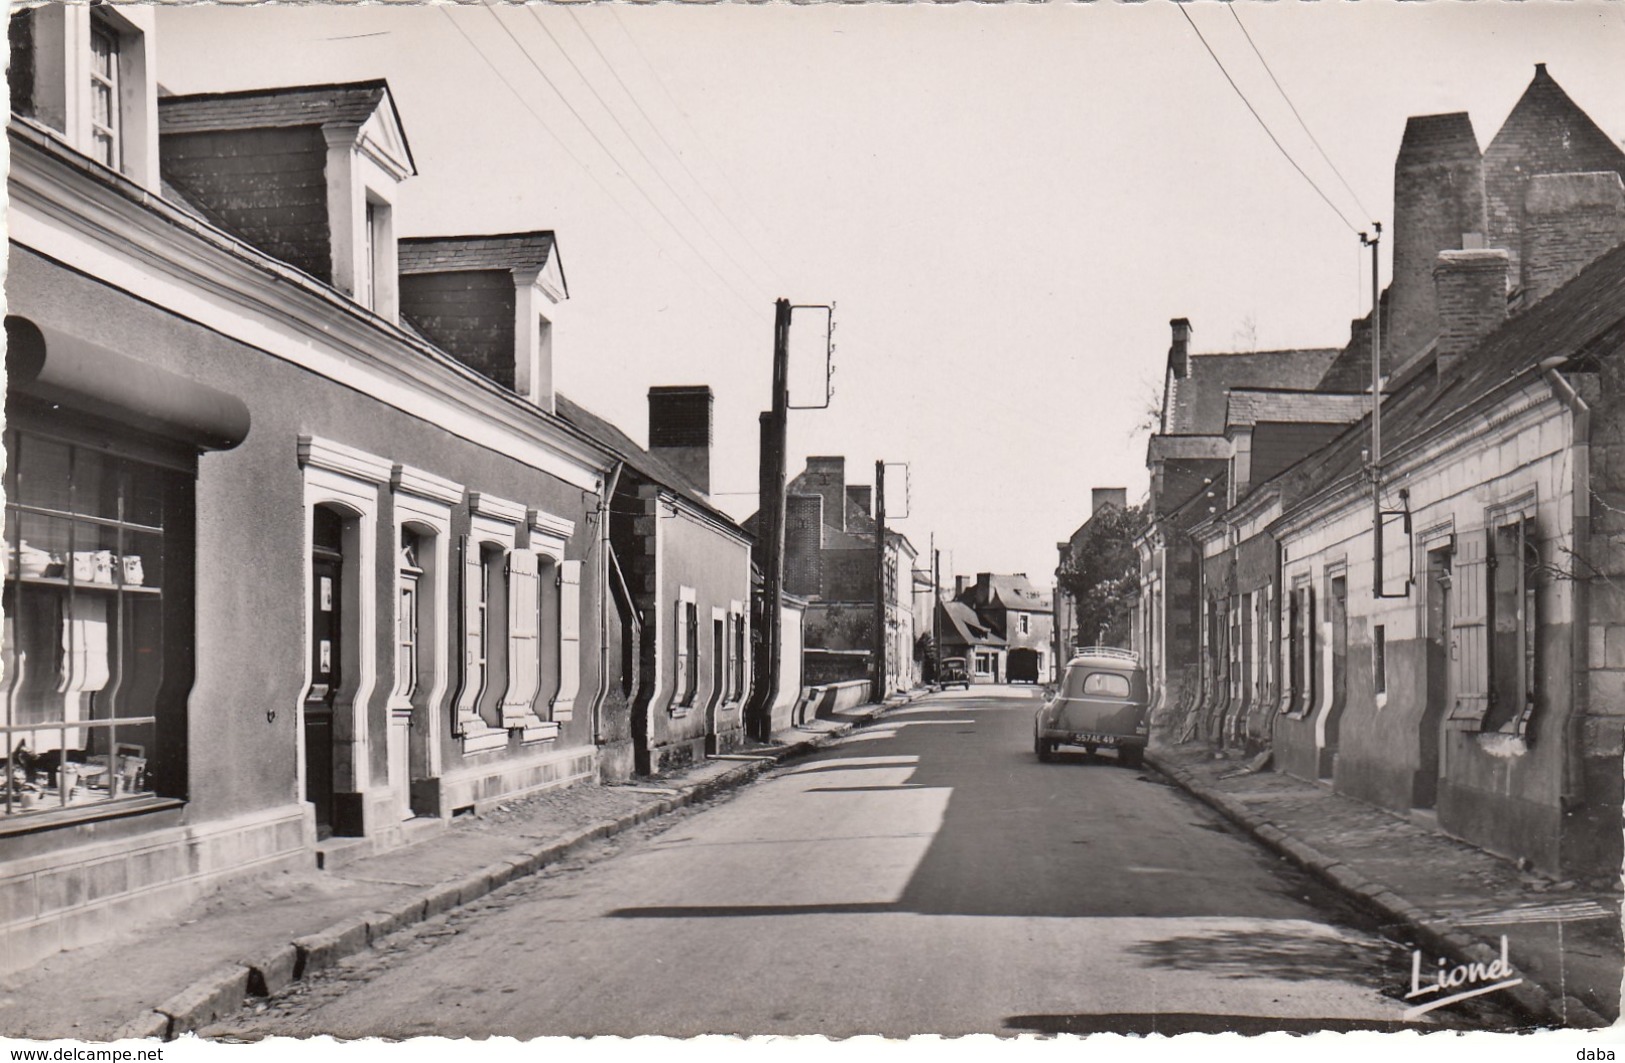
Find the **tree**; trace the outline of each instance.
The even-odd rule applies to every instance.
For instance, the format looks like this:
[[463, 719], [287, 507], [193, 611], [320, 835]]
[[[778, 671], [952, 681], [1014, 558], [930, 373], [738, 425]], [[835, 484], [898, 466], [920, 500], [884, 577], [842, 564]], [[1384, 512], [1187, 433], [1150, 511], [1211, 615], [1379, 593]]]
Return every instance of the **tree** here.
[[1057, 577], [1058, 589], [1072, 600], [1078, 640], [1088, 644], [1127, 645], [1131, 610], [1139, 592], [1139, 566], [1133, 541], [1146, 528], [1147, 518], [1143, 505], [1125, 508], [1110, 506], [1091, 517]]

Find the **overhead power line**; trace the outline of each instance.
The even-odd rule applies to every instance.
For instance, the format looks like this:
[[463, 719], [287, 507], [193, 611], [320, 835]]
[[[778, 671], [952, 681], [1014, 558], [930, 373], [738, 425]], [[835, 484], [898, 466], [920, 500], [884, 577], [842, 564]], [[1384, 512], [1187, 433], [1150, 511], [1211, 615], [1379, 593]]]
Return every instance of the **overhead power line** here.
[[[534, 6], [527, 5], [525, 9], [556, 48], [635, 151], [679, 205], [744, 278], [750, 278], [750, 273], [729, 251], [691, 207], [681, 193], [672, 185], [658, 165], [648, 154], [593, 84], [568, 50], [542, 19]], [[765, 300], [772, 297], [765, 292], [759, 292]]]
[[790, 286], [778, 271], [772, 259], [758, 248], [716, 201], [706, 184], [692, 171], [683, 155], [667, 138], [622, 77], [614, 64], [603, 51], [595, 38], [573, 7], [565, 5], [566, 12], [648, 126], [710, 205], [739, 239], [767, 269], [783, 290], [787, 290]]
[[1310, 129], [1288, 94], [1275, 75], [1240, 18], [1234, 3], [1227, 3], [1226, 6], [1266, 72], [1306, 135], [1329, 167], [1352, 198], [1362, 214], [1368, 217], [1372, 216], [1355, 191], [1344, 177]]
[[[677, 102], [656, 67], [650, 62], [633, 34], [627, 29], [616, 4], [607, 4], [607, 9], [623, 35], [632, 46], [632, 50], [647, 70], [666, 101], [690, 135], [712, 159], [711, 169], [719, 176], [728, 191], [740, 205], [745, 214], [762, 234], [772, 240], [772, 234], [751, 208], [737, 186], [729, 178], [726, 171], [715, 163], [716, 152], [688, 120], [682, 108]], [[771, 261], [752, 245], [753, 250], [771, 267]]]
[[1175, 4], [1227, 81], [1280, 153], [1345, 225], [1351, 233], [1358, 233], [1357, 229], [1342, 212], [1284, 148], [1232, 77], [1186, 9], [1185, 3], [1181, 2]]
[[[598, 188], [612, 205], [657, 249], [663, 245], [593, 170], [584, 163], [538, 111], [531, 104], [524, 93], [512, 82], [479, 43], [458, 24], [447, 5], [435, 5], [460, 36], [468, 43], [485, 65], [510, 91], [521, 105], [552, 139], [560, 149]], [[739, 318], [740, 323], [755, 329], [755, 323], [750, 322], [708, 288], [699, 285], [701, 290], [718, 303], [719, 308]]]
[[750, 300], [739, 292], [715, 267], [650, 195], [586, 120], [500, 16], [494, 8], [482, 5], [482, 10], [486, 11], [519, 50], [522, 56], [552, 90], [613, 165], [619, 169], [635, 189], [685, 246], [748, 311], [755, 311]]

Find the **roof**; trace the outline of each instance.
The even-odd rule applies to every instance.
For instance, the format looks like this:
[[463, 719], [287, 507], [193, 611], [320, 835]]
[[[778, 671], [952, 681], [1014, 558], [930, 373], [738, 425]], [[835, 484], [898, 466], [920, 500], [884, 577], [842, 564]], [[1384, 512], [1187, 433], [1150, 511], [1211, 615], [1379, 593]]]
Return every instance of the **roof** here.
[[1310, 423], [1341, 424], [1357, 420], [1370, 410], [1369, 395], [1266, 388], [1233, 389], [1229, 394], [1226, 427], [1250, 427], [1259, 423]]
[[[1435, 386], [1432, 375], [1420, 374], [1383, 404], [1383, 428], [1386, 451], [1428, 434], [1458, 415], [1470, 416], [1469, 407], [1508, 386], [1517, 386], [1517, 378], [1549, 359], [1563, 359], [1573, 367], [1590, 368], [1592, 359], [1625, 343], [1625, 247], [1625, 243], [1596, 259], [1577, 276], [1526, 311], [1505, 321], [1440, 377]], [[1369, 416], [1343, 433], [1335, 443], [1289, 471], [1316, 488], [1326, 488], [1359, 469], [1369, 430]]]
[[555, 393], [555, 409], [558, 416], [612, 452], [643, 478], [671, 490], [715, 519], [733, 528], [739, 529], [738, 523], [714, 507], [683, 473], [662, 458], [642, 448], [611, 423], [581, 406], [561, 393]]
[[989, 581], [990, 604], [1011, 610], [1031, 612], [1053, 612], [1053, 602], [1050, 595], [1035, 589], [1025, 575], [992, 575]]
[[387, 100], [390, 116], [400, 135], [400, 146], [410, 171], [417, 170], [387, 83], [383, 78], [357, 82], [319, 85], [287, 86], [229, 92], [159, 96], [160, 133], [167, 135], [257, 129], [297, 128], [330, 124], [361, 125], [368, 121]]
[[949, 621], [959, 641], [967, 645], [1005, 645], [1005, 640], [984, 625], [971, 607], [963, 602], [947, 601], [941, 603], [945, 618]]
[[502, 270], [540, 268], [548, 262], [555, 246], [555, 234], [551, 229], [531, 232], [470, 236], [404, 238], [398, 241], [399, 270], [404, 274], [495, 269]]
[[1274, 387], [1303, 390], [1314, 389], [1339, 352], [1332, 348], [1313, 348], [1234, 353], [1193, 354], [1189, 356], [1186, 378], [1175, 381], [1168, 404], [1168, 421], [1162, 434], [1220, 434], [1224, 431], [1228, 391], [1238, 388]]

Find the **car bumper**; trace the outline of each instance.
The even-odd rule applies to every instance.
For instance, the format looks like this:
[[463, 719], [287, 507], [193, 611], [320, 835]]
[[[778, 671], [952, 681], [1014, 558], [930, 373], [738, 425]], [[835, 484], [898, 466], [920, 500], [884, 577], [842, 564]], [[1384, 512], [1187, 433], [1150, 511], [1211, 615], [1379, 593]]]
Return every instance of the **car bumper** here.
[[1148, 743], [1148, 735], [1115, 735], [1091, 732], [1078, 732], [1048, 728], [1038, 728], [1038, 737], [1061, 745], [1092, 746], [1104, 748], [1137, 748], [1144, 749]]

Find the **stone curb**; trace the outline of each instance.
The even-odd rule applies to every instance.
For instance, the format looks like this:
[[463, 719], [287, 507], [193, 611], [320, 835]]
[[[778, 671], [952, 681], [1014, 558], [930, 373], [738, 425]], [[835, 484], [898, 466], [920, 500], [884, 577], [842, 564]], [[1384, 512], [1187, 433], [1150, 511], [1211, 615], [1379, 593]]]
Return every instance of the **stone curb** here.
[[[1340, 891], [1362, 907], [1395, 925], [1407, 926], [1427, 947], [1461, 962], [1486, 962], [1500, 954], [1489, 945], [1433, 917], [1389, 887], [1369, 880], [1350, 867], [1330, 857], [1254, 813], [1242, 803], [1206, 786], [1188, 769], [1166, 762], [1155, 750], [1147, 750], [1145, 763], [1247, 831], [1252, 837]], [[1538, 1021], [1554, 1021], [1568, 1028], [1602, 1028], [1611, 1024], [1573, 997], [1562, 997], [1526, 979], [1522, 984], [1505, 991], [1519, 1008]]]
[[144, 1011], [118, 1030], [115, 1039], [175, 1039], [239, 1010], [248, 997], [267, 996], [365, 950], [389, 934], [476, 901], [508, 883], [559, 862], [594, 841], [610, 837], [677, 810], [744, 785], [769, 770], [807, 754], [873, 721], [894, 706], [879, 705], [807, 741], [774, 752], [769, 759], [747, 762], [662, 800], [611, 820], [600, 821], [563, 838], [523, 850], [458, 879], [440, 883], [387, 909], [366, 912], [272, 949], [268, 954], [217, 968], [151, 1010]]

